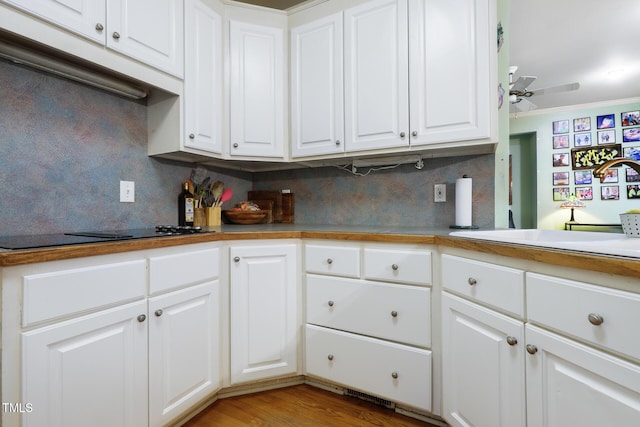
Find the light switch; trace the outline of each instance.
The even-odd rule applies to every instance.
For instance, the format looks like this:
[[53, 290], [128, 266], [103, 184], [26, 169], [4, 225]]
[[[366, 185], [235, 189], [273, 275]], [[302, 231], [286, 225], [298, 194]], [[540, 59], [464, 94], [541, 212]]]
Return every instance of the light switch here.
[[120, 181], [120, 202], [135, 202], [135, 183], [132, 181]]
[[434, 187], [434, 202], [446, 202], [446, 184], [435, 184]]

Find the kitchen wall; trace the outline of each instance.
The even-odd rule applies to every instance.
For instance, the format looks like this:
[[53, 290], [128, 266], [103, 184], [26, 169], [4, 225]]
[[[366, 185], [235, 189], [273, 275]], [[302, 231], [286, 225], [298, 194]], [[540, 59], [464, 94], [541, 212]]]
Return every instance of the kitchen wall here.
[[[553, 167], [553, 153], [568, 153], [575, 147], [574, 136], [573, 119], [587, 117], [591, 118], [591, 130], [589, 131], [593, 147], [598, 147], [598, 130], [596, 124], [597, 116], [613, 114], [615, 119], [615, 144], [621, 144], [623, 149], [635, 148], [640, 150], [640, 142], [623, 142], [622, 131], [632, 127], [621, 127], [621, 112], [635, 111], [640, 110], [640, 101], [634, 99], [600, 104], [577, 106], [569, 109], [543, 110], [520, 114], [510, 119], [510, 131], [512, 138], [520, 138], [535, 144], [534, 152], [537, 162], [535, 170], [537, 212], [537, 228], [552, 229], [563, 229], [565, 221], [570, 219], [570, 211], [560, 208], [561, 202], [553, 200], [553, 188], [562, 187], [569, 187], [571, 193], [575, 193], [576, 187], [591, 187], [593, 192], [593, 200], [585, 200], [586, 208], [575, 209], [575, 220], [584, 223], [620, 223], [619, 214], [631, 209], [640, 209], [640, 199], [628, 199], [626, 193], [627, 185], [639, 184], [636, 182], [627, 182], [625, 174], [626, 166], [619, 168], [617, 182], [601, 183], [596, 179], [590, 184], [580, 184], [576, 185], [574, 171], [570, 165], [565, 167]], [[569, 120], [569, 147], [562, 149], [553, 149], [552, 122], [560, 120]], [[601, 200], [601, 192], [603, 186], [619, 186], [619, 200]], [[553, 172], [569, 172], [569, 185], [553, 185]]]
[[[145, 227], [160, 223], [177, 223], [176, 200], [181, 182], [189, 177], [193, 165], [147, 157], [146, 105], [0, 60], [0, 235], [54, 233], [72, 230], [99, 230]], [[454, 180], [465, 173], [474, 178], [474, 223], [480, 226], [492, 226], [494, 222], [494, 155], [425, 160], [423, 171], [408, 165], [359, 177], [331, 167], [252, 174], [227, 170], [210, 170], [212, 179], [220, 179], [235, 192], [229, 206], [244, 199], [249, 189], [291, 189], [296, 198], [295, 223], [320, 224], [403, 225], [408, 226], [447, 227], [454, 222]], [[135, 203], [119, 203], [119, 180], [135, 181]], [[435, 183], [447, 183], [447, 203], [433, 203], [433, 187]]]

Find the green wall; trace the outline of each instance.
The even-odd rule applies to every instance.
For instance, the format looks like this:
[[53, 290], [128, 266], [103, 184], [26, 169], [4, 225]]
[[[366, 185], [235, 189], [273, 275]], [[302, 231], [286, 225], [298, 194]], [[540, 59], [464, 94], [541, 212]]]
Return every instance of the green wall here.
[[[558, 172], [569, 172], [569, 184], [555, 187], [569, 187], [570, 193], [574, 193], [577, 187], [592, 187], [593, 200], [585, 200], [586, 208], [575, 210], [575, 220], [582, 223], [620, 223], [619, 214], [631, 209], [640, 209], [640, 199], [627, 199], [627, 185], [638, 184], [626, 182], [626, 165], [618, 169], [618, 182], [602, 183], [594, 179], [591, 184], [576, 185], [573, 166], [553, 167], [553, 153], [569, 153], [574, 146], [574, 137], [573, 120], [585, 117], [591, 118], [590, 136], [594, 147], [598, 146], [598, 131], [596, 127], [597, 116], [602, 115], [614, 114], [615, 122], [614, 132], [617, 144], [621, 144], [623, 148], [635, 147], [640, 149], [640, 142], [622, 142], [622, 129], [629, 129], [621, 126], [621, 112], [640, 110], [640, 99], [628, 99], [615, 102], [578, 106], [574, 108], [541, 110], [509, 116], [509, 132], [512, 138], [527, 134], [535, 134], [536, 169], [535, 176], [537, 184], [537, 223], [536, 227], [544, 229], [563, 229], [565, 221], [569, 220], [570, 212], [559, 207], [561, 202], [553, 200], [553, 173]], [[561, 120], [569, 120], [569, 148], [553, 149], [553, 141], [552, 122]], [[619, 190], [619, 200], [601, 200], [601, 192], [606, 186], [617, 186]]]

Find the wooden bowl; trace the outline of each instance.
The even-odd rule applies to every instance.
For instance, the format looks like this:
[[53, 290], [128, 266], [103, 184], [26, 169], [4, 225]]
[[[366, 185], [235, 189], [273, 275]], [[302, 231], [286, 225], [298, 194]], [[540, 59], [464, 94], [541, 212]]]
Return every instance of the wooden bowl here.
[[229, 222], [236, 224], [256, 224], [262, 222], [268, 213], [264, 210], [250, 211], [228, 210], [224, 210], [223, 213]]

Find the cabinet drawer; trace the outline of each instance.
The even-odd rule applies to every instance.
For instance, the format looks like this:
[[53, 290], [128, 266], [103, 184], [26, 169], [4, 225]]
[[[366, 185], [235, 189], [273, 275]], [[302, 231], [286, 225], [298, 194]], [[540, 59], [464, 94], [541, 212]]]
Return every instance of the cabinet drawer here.
[[356, 246], [343, 246], [321, 245], [307, 244], [305, 247], [305, 267], [307, 272], [321, 274], [356, 278], [360, 277], [360, 248]]
[[144, 297], [146, 292], [146, 259], [68, 269], [51, 272], [27, 275], [23, 279], [23, 326], [28, 326], [35, 323], [66, 316], [115, 304], [121, 302]]
[[424, 347], [430, 347], [430, 331], [431, 327], [430, 316], [430, 288], [403, 285], [387, 284], [348, 279], [308, 275], [306, 296], [307, 322], [320, 325]]
[[579, 338], [636, 359], [640, 359], [640, 342], [638, 338], [637, 327], [640, 323], [640, 295], [631, 293], [534, 273], [527, 273], [527, 310], [529, 320], [533, 322]]
[[442, 258], [442, 284], [444, 288], [475, 301], [489, 305], [522, 318], [524, 314], [524, 271], [497, 265], [444, 254]]
[[152, 295], [169, 290], [198, 284], [218, 278], [219, 274], [220, 257], [218, 248], [209, 248], [159, 256], [154, 256], [149, 259], [150, 291]]
[[306, 365], [307, 373], [368, 393], [399, 403], [403, 403], [427, 411], [431, 411], [431, 355], [430, 351], [333, 330], [311, 325], [306, 325]]
[[379, 280], [403, 283], [427, 285], [431, 283], [431, 252], [424, 250], [400, 250], [384, 249], [364, 248], [364, 279]]

